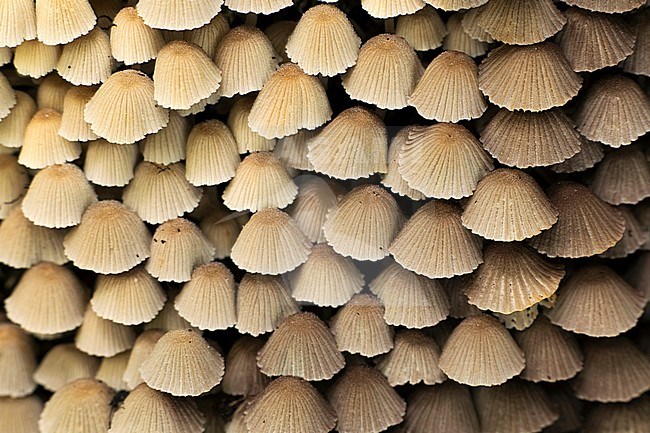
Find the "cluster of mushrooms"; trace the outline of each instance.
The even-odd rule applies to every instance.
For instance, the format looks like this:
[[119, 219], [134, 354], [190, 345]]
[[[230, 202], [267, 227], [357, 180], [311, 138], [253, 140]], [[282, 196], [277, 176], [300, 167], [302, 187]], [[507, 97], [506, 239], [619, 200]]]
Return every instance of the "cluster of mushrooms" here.
[[643, 317], [650, 294], [650, 147], [644, 134], [650, 131], [650, 8], [641, 0], [143, 0], [0, 0], [0, 355], [0, 431], [6, 433], [403, 433], [650, 432], [650, 317]]

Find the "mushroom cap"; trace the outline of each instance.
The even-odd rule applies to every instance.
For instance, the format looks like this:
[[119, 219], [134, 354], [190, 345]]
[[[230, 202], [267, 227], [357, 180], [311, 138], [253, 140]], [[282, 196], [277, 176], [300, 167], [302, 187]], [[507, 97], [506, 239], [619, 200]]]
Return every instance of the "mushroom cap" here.
[[85, 153], [84, 165], [83, 166], [86, 178], [94, 184], [108, 187], [117, 186], [119, 187], [127, 185], [134, 177], [134, 169], [139, 158], [138, 146], [135, 143], [122, 145], [111, 143], [101, 138], [90, 142]]
[[4, 322], [0, 324], [0, 397], [0, 402], [5, 397], [16, 398], [28, 396], [33, 393], [37, 386], [33, 378], [33, 374], [36, 368], [36, 361], [35, 346], [31, 337], [22, 329], [18, 326], [11, 323]]
[[425, 2], [422, 0], [405, 0], [397, 2], [389, 0], [361, 0], [361, 6], [371, 17], [384, 19], [396, 17], [397, 16], [411, 14], [425, 7]]
[[98, 88], [95, 86], [73, 86], [66, 92], [63, 104], [63, 110], [61, 119], [61, 123], [58, 134], [70, 141], [80, 141], [84, 142], [97, 139], [98, 137], [91, 129], [89, 124], [85, 122], [84, 116], [84, 112], [86, 104], [94, 95]]
[[[111, 75], [113, 63], [109, 38], [108, 34], [99, 27], [96, 27], [86, 35], [80, 37], [71, 42], [64, 45], [56, 66], [57, 71], [61, 77], [75, 85], [89, 85], [98, 84], [105, 81]], [[88, 61], [89, 58], [94, 60]]]
[[0, 123], [0, 145], [10, 149], [22, 147], [23, 143], [24, 132], [31, 119], [37, 110], [36, 104], [30, 95], [21, 91], [15, 91], [16, 103], [11, 109], [9, 113]]
[[231, 395], [238, 395], [247, 396], [256, 395], [263, 391], [271, 379], [260, 372], [256, 359], [258, 351], [262, 348], [265, 342], [262, 338], [255, 338], [248, 335], [243, 335], [235, 341], [227, 355], [225, 361], [226, 368], [221, 385], [224, 393]]
[[195, 0], [190, 3], [182, 0], [170, 0], [163, 7], [155, 0], [144, 0], [138, 2], [136, 8], [138, 14], [143, 20], [146, 25], [154, 29], [175, 30], [189, 30], [198, 28], [208, 23], [219, 13], [224, 2], [223, 0]]
[[15, 47], [19, 45], [25, 40], [31, 40], [36, 39], [36, 17], [34, 1], [29, 0], [18, 0], [10, 2], [3, 2], [0, 6], [0, 17], [4, 17], [0, 23], [0, 46]]
[[56, 45], [47, 45], [36, 39], [31, 40], [26, 40], [16, 47], [13, 62], [17, 72], [21, 75], [28, 76], [34, 78], [39, 78], [46, 75], [56, 68], [62, 50], [60, 46]]
[[423, 433], [430, 430], [443, 432], [444, 430], [462, 432], [476, 432], [480, 431], [478, 417], [468, 388], [452, 381], [445, 381], [444, 383], [434, 386], [422, 387], [415, 390], [408, 399], [407, 410], [404, 421], [406, 428], [414, 432]]
[[[110, 43], [112, 56], [118, 61], [122, 62], [127, 65], [144, 63], [156, 58], [158, 52], [165, 44], [161, 31], [150, 27], [145, 24], [142, 18], [137, 12], [135, 7], [125, 7], [120, 9], [113, 19], [110, 35]], [[138, 40], [137, 44], [131, 43]]]
[[100, 317], [88, 306], [85, 313], [81, 327], [77, 331], [75, 338], [75, 346], [81, 351], [90, 355], [104, 357], [110, 357], [132, 348], [136, 337], [134, 328], [119, 324]]
[[79, 350], [71, 343], [57, 344], [45, 354], [34, 374], [34, 381], [49, 391], [54, 392], [66, 385], [78, 379], [87, 378], [93, 378], [98, 369], [100, 363], [100, 359], [84, 353]]
[[96, 24], [97, 19], [91, 6], [87, 0], [44, 0], [39, 2], [35, 7], [36, 29], [36, 38], [47, 45], [53, 45], [66, 44], [90, 32]]
[[33, 169], [39, 169], [56, 164], [61, 164], [77, 159], [81, 153], [81, 147], [78, 142], [69, 141], [58, 134], [61, 125], [62, 117], [61, 113], [53, 109], [45, 108], [36, 112], [27, 125], [24, 132], [23, 144], [19, 156], [18, 160], [20, 164]]

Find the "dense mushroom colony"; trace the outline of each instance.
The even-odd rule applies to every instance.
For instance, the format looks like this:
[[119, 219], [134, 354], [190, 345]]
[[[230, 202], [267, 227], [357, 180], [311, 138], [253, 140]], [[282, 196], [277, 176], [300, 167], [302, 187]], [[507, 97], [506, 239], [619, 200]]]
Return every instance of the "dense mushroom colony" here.
[[650, 129], [650, 9], [643, 0], [27, 0], [0, 1], [0, 433], [407, 433], [650, 432], [650, 316], [644, 313], [650, 294], [650, 148], [646, 134]]

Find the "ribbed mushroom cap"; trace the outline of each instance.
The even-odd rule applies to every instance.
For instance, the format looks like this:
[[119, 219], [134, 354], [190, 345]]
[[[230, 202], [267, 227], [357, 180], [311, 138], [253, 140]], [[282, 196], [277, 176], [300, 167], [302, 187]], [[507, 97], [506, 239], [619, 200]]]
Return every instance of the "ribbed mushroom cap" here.
[[48, 262], [42, 262], [33, 266], [25, 272], [9, 297], [5, 299], [5, 306], [8, 318], [18, 324], [28, 332], [40, 334], [55, 334], [69, 331], [78, 327], [82, 322], [87, 300], [87, 295], [81, 283], [71, 271], [64, 267]]
[[226, 33], [217, 46], [214, 55], [214, 61], [216, 65], [223, 73], [223, 80], [220, 88], [221, 94], [225, 97], [230, 97], [236, 94], [245, 94], [255, 91], [260, 90], [276, 69], [278, 65], [278, 60], [271, 43], [263, 32], [255, 27], [245, 25], [236, 27]]
[[182, 0], [172, 0], [166, 3], [163, 8], [156, 0], [143, 0], [138, 2], [136, 7], [138, 15], [141, 16], [146, 25], [153, 28], [169, 30], [188, 30], [198, 28], [210, 22], [211, 19], [219, 13], [223, 4], [223, 0], [194, 0], [190, 3]]
[[238, 150], [241, 155], [249, 152], [266, 151], [273, 150], [276, 143], [276, 139], [268, 139], [263, 137], [257, 133], [252, 131], [248, 123], [248, 117], [255, 100], [255, 96], [249, 95], [237, 99], [231, 108], [228, 115], [227, 124], [231, 131], [237, 143]]
[[245, 274], [238, 287], [236, 304], [237, 308], [237, 322], [236, 327], [239, 332], [255, 336], [272, 331], [287, 317], [299, 311], [299, 307], [291, 297], [290, 290], [283, 277], [257, 274]]
[[292, 0], [226, 0], [225, 4], [230, 10], [242, 13], [249, 13], [267, 15], [271, 14], [292, 5]]
[[40, 0], [35, 9], [37, 39], [48, 45], [66, 44], [86, 34], [92, 30], [96, 23], [97, 19], [91, 6], [87, 0]]
[[81, 223], [70, 231], [64, 240], [65, 254], [78, 268], [91, 270], [98, 273], [107, 274], [115, 274], [125, 272], [149, 257], [151, 236], [141, 219], [133, 212], [117, 201], [111, 200], [104, 200], [91, 205], [87, 208], [82, 217]]
[[66, 234], [65, 230], [57, 230], [36, 226], [24, 216], [18, 205], [8, 213], [0, 225], [0, 262], [12, 267], [22, 269], [30, 267], [34, 264], [43, 261], [50, 261], [57, 264], [62, 264], [68, 261], [64, 253], [63, 240]]
[[394, 198], [382, 187], [370, 184], [357, 187], [343, 197], [339, 203], [328, 212], [323, 228], [324, 234], [328, 244], [332, 246], [337, 253], [359, 260], [366, 260], [377, 261], [388, 255], [388, 248], [404, 223], [404, 217]]
[[466, 14], [458, 12], [450, 16], [446, 23], [448, 33], [443, 42], [443, 49], [447, 51], [458, 51], [466, 54], [473, 58], [481, 56], [487, 52], [489, 44], [478, 39], [473, 39], [463, 28], [462, 23]]
[[616, 404], [601, 404], [593, 407], [587, 414], [584, 424], [585, 430], [596, 433], [614, 433], [624, 431], [638, 433], [642, 433], [650, 429], [650, 417], [647, 416], [650, 411], [650, 400], [647, 396], [640, 398], [628, 403]]
[[40, 363], [33, 376], [35, 381], [49, 391], [54, 392], [66, 385], [78, 379], [87, 378], [93, 378], [99, 366], [100, 360], [84, 353], [80, 351], [71, 343], [59, 344], [48, 351]]
[[74, 40], [64, 46], [56, 66], [57, 71], [61, 77], [75, 85], [89, 85], [98, 84], [105, 81], [111, 75], [113, 63], [108, 33], [96, 26], [91, 32]]
[[567, 380], [576, 375], [583, 368], [583, 355], [573, 334], [553, 325], [545, 316], [539, 316], [530, 327], [523, 331], [514, 334], [515, 339], [524, 352], [526, 360], [526, 366], [519, 377], [525, 380], [535, 382], [553, 382]]
[[[187, 41], [195, 44], [202, 48], [209, 58], [214, 58], [218, 45], [223, 37], [230, 29], [228, 20], [225, 16], [225, 14], [218, 14], [207, 24], [201, 27], [183, 32], [183, 39]], [[221, 86], [223, 86], [223, 82], [222, 80]]]
[[361, 6], [371, 17], [384, 19], [395, 17], [401, 15], [411, 14], [423, 8], [425, 4], [423, 0], [406, 0], [397, 2], [389, 0], [361, 0]]
[[0, 155], [0, 219], [4, 219], [9, 214], [11, 210], [21, 205], [21, 200], [25, 194], [30, 182], [29, 176], [26, 169], [18, 163], [17, 158], [12, 155], [8, 154], [6, 155]]
[[601, 142], [612, 147], [618, 147], [629, 144], [650, 130], [650, 101], [638, 84], [629, 78], [621, 75], [613, 75], [598, 79], [588, 90], [575, 115], [577, 130], [589, 140]]
[[567, 25], [559, 37], [559, 44], [575, 72], [592, 71], [617, 64], [634, 52], [635, 35], [624, 23], [619, 17], [586, 11], [578, 8], [570, 8], [566, 11]]
[[483, 42], [492, 43], [496, 41], [481, 27], [477, 24], [478, 16], [483, 12], [484, 8], [478, 7], [463, 12], [462, 20], [461, 24], [464, 31], [470, 38]]
[[551, 425], [559, 418], [559, 414], [551, 397], [541, 386], [523, 381], [515, 380], [496, 387], [485, 387], [477, 388], [474, 394], [474, 399], [481, 424], [481, 431], [487, 433], [510, 432], [535, 432]]
[[356, 433], [360, 432], [377, 433], [385, 430], [389, 427], [400, 423], [403, 419], [406, 408], [406, 403], [389, 384], [387, 380], [378, 370], [362, 365], [355, 365], [347, 368], [330, 389], [328, 393], [328, 399], [336, 411], [338, 417], [337, 424], [337, 431], [344, 433]]
[[522, 171], [513, 169], [497, 169], [487, 175], [480, 181], [474, 194], [469, 200], [462, 215], [462, 224], [473, 232], [485, 238], [500, 241], [522, 240], [538, 234], [554, 225], [558, 219], [558, 212], [532, 177]]
[[622, 13], [631, 11], [640, 7], [645, 4], [644, 0], [570, 0], [563, 0], [567, 5], [575, 6], [595, 12], [612, 13]]
[[456, 122], [480, 117], [487, 108], [484, 98], [478, 87], [478, 68], [472, 59], [466, 54], [456, 51], [444, 51], [431, 62], [409, 98], [409, 105], [414, 106], [420, 115], [428, 119], [434, 119], [440, 122]]
[[617, 208], [621, 213], [625, 221], [626, 228], [622, 238], [617, 243], [602, 254], [601, 257], [610, 258], [623, 258], [633, 253], [642, 248], [650, 239], [650, 233], [648, 229], [634, 214], [631, 207], [627, 206], [620, 206]]
[[128, 395], [120, 408], [116, 411], [110, 424], [109, 433], [131, 433], [155, 431], [161, 433], [200, 433], [204, 432], [206, 420], [204, 415], [198, 408], [194, 400], [177, 398], [170, 395], [150, 388], [145, 384], [141, 384]]
[[472, 195], [480, 179], [493, 169], [493, 164], [491, 159], [482, 148], [479, 141], [463, 126], [449, 123], [441, 123], [426, 127], [414, 127], [409, 132], [408, 137], [399, 154], [399, 172], [410, 187], [422, 192], [428, 197], [441, 198], [460, 198]]
[[133, 346], [136, 337], [134, 329], [130, 327], [116, 323], [100, 317], [88, 306], [85, 313], [81, 327], [77, 331], [75, 338], [75, 346], [81, 351], [94, 356], [110, 357], [129, 349]]
[[437, 200], [433, 200], [417, 210], [407, 222], [391, 244], [389, 251], [400, 265], [416, 273], [432, 278], [445, 278], [470, 273], [477, 268], [482, 261], [481, 244], [480, 238], [461, 225], [461, 217], [462, 210], [458, 205]]
[[409, 432], [418, 433], [438, 433], [451, 432], [476, 433], [480, 431], [478, 417], [468, 388], [451, 381], [432, 387], [422, 387], [413, 392], [409, 398], [404, 422], [404, 426]]
[[277, 275], [290, 271], [306, 261], [310, 252], [311, 244], [307, 238], [302, 232], [296, 222], [287, 214], [277, 209], [269, 208], [255, 213], [243, 228], [232, 249], [231, 258], [238, 267], [249, 272], [255, 272], [264, 274]]
[[193, 327], [187, 320], [180, 316], [174, 306], [175, 297], [177, 296], [178, 292], [177, 290], [168, 291], [168, 298], [163, 308], [153, 320], [144, 324], [144, 329], [147, 330], [157, 330], [156, 329], [165, 331], [193, 329], [194, 331], [199, 332], [199, 329]]
[[409, 15], [403, 15], [397, 18], [395, 29], [395, 34], [402, 37], [417, 51], [426, 51], [435, 49], [441, 46], [443, 39], [447, 34], [447, 30], [444, 23], [434, 8], [427, 7]]
[[524, 352], [519, 348], [510, 334], [494, 317], [486, 315], [479, 315], [465, 318], [452, 332], [443, 348], [439, 362], [439, 366], [448, 377], [458, 382], [472, 386], [492, 386], [501, 384], [520, 373], [524, 369], [525, 363]]
[[260, 338], [255, 338], [248, 335], [243, 335], [236, 340], [227, 355], [225, 363], [226, 367], [224, 376], [221, 384], [223, 392], [230, 395], [239, 395], [246, 396], [259, 394], [271, 380], [259, 371], [256, 358], [258, 352], [266, 342]]
[[428, 385], [432, 385], [442, 382], [447, 378], [438, 366], [438, 362], [441, 350], [433, 338], [417, 330], [403, 330], [396, 333], [394, 342], [395, 346], [387, 355], [383, 356], [377, 367], [387, 378], [391, 386], [403, 385], [407, 383], [414, 384], [421, 382]]
[[36, 38], [36, 19], [34, 2], [30, 0], [17, 0], [0, 4], [0, 15], [2, 19], [0, 22], [0, 46], [13, 47], [17, 46], [25, 40], [31, 40]]
[[60, 164], [77, 159], [81, 153], [81, 148], [78, 142], [72, 142], [62, 137], [58, 133], [62, 118], [61, 113], [53, 109], [45, 108], [35, 113], [27, 125], [24, 132], [23, 144], [18, 159], [19, 163], [29, 168], [38, 169], [56, 164]]
[[362, 46], [355, 66], [350, 69], [342, 79], [344, 89], [351, 98], [375, 105], [379, 108], [392, 110], [406, 107], [408, 103], [408, 97], [413, 91], [424, 70], [413, 48], [401, 37], [390, 34], [381, 34], [370, 39]]
[[153, 74], [154, 90], [154, 98], [160, 106], [173, 109], [186, 110], [196, 103], [207, 98], [218, 90], [222, 79], [221, 71], [198, 45], [186, 41], [176, 40], [168, 43], [158, 53]]
[[171, 111], [169, 121], [166, 127], [155, 133], [146, 136], [144, 140], [140, 142], [140, 147], [144, 160], [155, 163], [168, 165], [186, 159], [186, 146], [190, 132], [190, 124], [187, 118], [181, 116], [175, 111]]
[[196, 396], [208, 391], [221, 382], [224, 371], [224, 361], [221, 355], [205, 340], [195, 331], [189, 329], [169, 331], [159, 339], [149, 356], [140, 367], [141, 376], [149, 387], [177, 396]]
[[365, 357], [372, 357], [387, 352], [393, 348], [393, 332], [384, 320], [384, 308], [380, 300], [374, 296], [367, 294], [356, 294], [336, 313], [331, 322], [331, 330], [335, 337], [339, 350], [348, 352], [353, 354], [358, 353]]
[[96, 280], [95, 290], [90, 302], [93, 309], [100, 317], [125, 325], [135, 325], [151, 321], [163, 307], [167, 296], [157, 281], [142, 267], [137, 267], [124, 273], [115, 275], [99, 275]]
[[174, 163], [167, 166], [143, 161], [136, 167], [133, 179], [123, 191], [123, 201], [125, 205], [137, 213], [144, 221], [154, 224], [159, 224], [189, 212], [198, 206], [203, 191], [195, 187], [188, 182], [185, 176], [185, 166], [181, 163]]
[[118, 61], [122, 62], [126, 65], [144, 63], [156, 58], [158, 52], [165, 44], [163, 37], [161, 32], [146, 25], [134, 7], [127, 7], [120, 9], [113, 21], [110, 34], [110, 43], [112, 56]]
[[573, 258], [590, 256], [602, 253], [615, 244], [622, 238], [625, 228], [625, 220], [620, 212], [600, 199], [585, 186], [574, 182], [563, 181], [555, 184], [548, 190], [548, 195], [553, 207], [558, 211], [558, 222], [550, 229], [530, 240], [530, 244], [540, 252], [550, 257], [568, 257]]
[[22, 202], [23, 213], [28, 219], [37, 225], [52, 228], [63, 228], [79, 224], [86, 208], [97, 201], [97, 196], [82, 171], [76, 165], [70, 164], [48, 166], [36, 174], [33, 179]]
[[148, 134], [154, 133], [166, 126], [169, 120], [169, 115], [168, 111], [157, 105], [154, 96], [154, 82], [142, 72], [130, 69], [117, 72], [110, 76], [101, 86], [86, 106], [84, 113], [84, 118], [91, 126], [93, 132], [111, 142], [122, 144], [129, 144], [142, 139]]
[[4, 397], [0, 398], [0, 417], [3, 421], [4, 428], [7, 428], [9, 432], [16, 433], [39, 433], [38, 422], [43, 406], [43, 404], [38, 396], [30, 396], [23, 398], [12, 398]]
[[113, 390], [99, 380], [93, 379], [79, 379], [58, 390], [45, 404], [38, 423], [41, 433], [59, 433], [70, 432], [99, 433], [106, 432], [110, 422], [111, 414], [111, 402], [115, 394]]
[[610, 268], [603, 265], [590, 265], [578, 269], [565, 281], [561, 285], [556, 306], [544, 313], [553, 323], [560, 326], [566, 330], [595, 337], [613, 337], [632, 328], [642, 314], [645, 303], [644, 295], [628, 284]]
[[325, 324], [315, 315], [311, 313], [295, 313], [282, 321], [262, 349], [258, 353], [258, 365], [262, 373], [268, 376], [294, 376], [311, 381], [330, 379], [345, 366], [344, 356], [338, 350], [334, 337]]
[[279, 138], [295, 134], [301, 129], [312, 130], [324, 124], [331, 118], [332, 112], [324, 87], [316, 77], [305, 74], [298, 66], [292, 63], [285, 63], [265, 82], [264, 86], [255, 100], [249, 115], [248, 124], [253, 131], [268, 139]]
[[450, 305], [445, 292], [439, 282], [417, 274], [403, 268], [395, 263], [391, 263], [369, 284], [369, 288], [383, 303], [385, 307], [384, 318], [388, 324], [410, 328], [421, 328], [433, 326], [448, 317]]
[[345, 192], [339, 185], [317, 176], [301, 176], [296, 179], [299, 188], [298, 193], [294, 202], [287, 211], [295, 220], [300, 228], [312, 242], [325, 242], [323, 228], [328, 211], [336, 205], [338, 201], [339, 193]]
[[617, 338], [605, 338], [588, 340], [584, 347], [585, 355], [584, 368], [572, 383], [573, 388], [577, 397], [583, 400], [606, 403], [615, 402], [627, 402], [640, 396], [650, 389], [650, 359], [629, 340], [623, 336]]
[[650, 76], [650, 27], [645, 25], [649, 16], [647, 9], [643, 9], [632, 16], [632, 29], [635, 33], [636, 41], [632, 54], [625, 59], [624, 63], [624, 70], [637, 75]]
[[364, 276], [358, 269], [351, 258], [341, 256], [334, 251], [330, 245], [320, 243], [313, 246], [308, 260], [294, 271], [289, 277], [294, 299], [304, 302], [310, 302], [320, 306], [330, 306], [334, 307], [342, 305], [349, 301], [354, 294], [361, 292], [364, 285]]
[[441, 9], [447, 11], [454, 11], [464, 9], [468, 9], [475, 8], [484, 4], [488, 1], [486, 0], [423, 0], [428, 4], [436, 8]]
[[15, 91], [16, 103], [13, 107], [10, 112], [0, 123], [0, 145], [4, 146], [11, 149], [22, 147], [24, 132], [32, 117], [37, 111], [36, 105], [33, 99], [27, 93], [20, 91]]
[[141, 365], [149, 356], [158, 340], [164, 335], [164, 331], [157, 329], [143, 331], [136, 339], [130, 352], [128, 362], [124, 371], [122, 378], [126, 384], [126, 389], [131, 390], [138, 386], [139, 384], [144, 382], [141, 376], [139, 369]]
[[308, 382], [296, 377], [280, 377], [272, 382], [257, 396], [252, 401], [246, 410], [244, 416], [244, 422], [250, 431], [262, 433], [286, 432], [327, 433], [335, 427], [337, 418], [336, 413], [326, 399]]
[[442, 280], [441, 283], [449, 299], [450, 305], [449, 317], [462, 319], [474, 315], [480, 314], [483, 312], [472, 304], [469, 304], [468, 299], [464, 292], [467, 287], [471, 284], [473, 278], [472, 274], [465, 274], [465, 275]]
[[192, 128], [187, 139], [187, 152], [186, 171], [185, 175], [189, 182], [195, 186], [220, 184], [229, 180], [234, 176], [240, 161], [237, 144], [229, 128], [219, 120], [211, 119], [197, 124]]
[[583, 137], [580, 137], [581, 141], [580, 151], [575, 155], [569, 158], [561, 163], [553, 165], [550, 168], [557, 173], [571, 173], [584, 171], [594, 166], [604, 158], [604, 153], [603, 146], [599, 143], [587, 140]]
[[279, 56], [278, 58], [280, 62], [289, 60], [285, 49], [288, 39], [298, 23], [296, 21], [286, 20], [279, 20], [272, 23], [265, 28], [264, 32], [273, 46], [275, 51]]
[[47, 74], [55, 69], [61, 53], [61, 47], [56, 45], [54, 46], [46, 45], [36, 39], [23, 41], [20, 45], [15, 48], [15, 53], [13, 62], [17, 72], [21, 75], [28, 76], [34, 78], [39, 78]]
[[106, 186], [123, 186], [129, 183], [134, 176], [134, 168], [139, 156], [138, 146], [135, 144], [130, 144], [122, 145], [111, 143], [103, 139], [98, 139], [89, 143], [85, 154], [84, 167], [84, 172], [88, 180], [97, 185]]
[[286, 50], [288, 57], [310, 75], [334, 76], [344, 72], [356, 63], [361, 41], [347, 17], [341, 10], [334, 6], [320, 4], [307, 10], [303, 15], [288, 40], [286, 46]]
[[307, 142], [309, 151], [307, 157], [313, 166], [314, 171], [339, 179], [354, 179], [370, 177], [373, 173], [385, 173], [387, 169], [387, 153], [388, 141], [386, 127], [381, 119], [375, 114], [364, 107], [354, 106], [343, 111], [314, 137]]
[[400, 174], [399, 169], [399, 155], [408, 138], [410, 131], [419, 128], [415, 125], [411, 125], [403, 128], [393, 137], [388, 149], [388, 165], [386, 174], [382, 177], [381, 184], [389, 188], [392, 192], [401, 196], [405, 196], [415, 201], [424, 199], [427, 197], [420, 192], [410, 187]]
[[213, 262], [199, 266], [192, 272], [191, 280], [184, 285], [182, 290], [175, 299], [174, 305], [179, 314], [196, 327], [209, 330], [225, 329], [234, 325], [236, 321], [235, 300], [235, 282], [232, 274], [224, 264], [217, 262]]
[[278, 141], [273, 151], [284, 163], [289, 169], [304, 170], [314, 171], [313, 166], [307, 157], [308, 150], [307, 143], [309, 140], [316, 136], [317, 130], [312, 131], [306, 130], [299, 130], [298, 133], [291, 136], [284, 137]]
[[17, 104], [17, 100], [15, 92], [11, 86], [11, 84], [1, 72], [0, 75], [0, 120], [4, 119], [10, 114], [10, 110]]
[[562, 13], [557, 9], [552, 0], [492, 0], [481, 7], [475, 19], [476, 25], [485, 31], [494, 39], [508, 44], [527, 45], [541, 42], [551, 37], [561, 30], [567, 20]]
[[249, 431], [247, 426], [244, 421], [244, 417], [245, 411], [249, 405], [253, 397], [248, 397], [241, 402], [238, 406], [234, 412], [230, 421], [226, 426], [226, 431], [229, 433], [248, 433]]
[[484, 261], [473, 276], [473, 280], [465, 290], [471, 304], [475, 305], [481, 309], [507, 314], [523, 310], [551, 296], [557, 289], [565, 273], [563, 264], [551, 262], [524, 244], [513, 242], [506, 243], [492, 243], [487, 245], [482, 253]]
[[[211, 210], [209, 214], [200, 219], [200, 227], [205, 236], [215, 248], [215, 258], [221, 260], [230, 256], [232, 248], [241, 230], [241, 227], [237, 219], [238, 214], [234, 214], [228, 210], [222, 204], [216, 208]], [[206, 191], [204, 197], [208, 196]]]
[[479, 65], [479, 87], [492, 103], [509, 110], [541, 111], [565, 104], [577, 94], [581, 86], [582, 79], [574, 72], [558, 46], [550, 42], [545, 42], [527, 46], [518, 46], [504, 45], [490, 52], [486, 59]]
[[34, 392], [37, 385], [33, 379], [33, 374], [36, 368], [35, 346], [33, 340], [18, 326], [8, 323], [0, 323], [0, 396], [15, 398], [26, 396]]
[[607, 154], [601, 163], [597, 166], [591, 188], [598, 196], [607, 202], [614, 205], [625, 204], [635, 204], [650, 196], [650, 162], [640, 148], [633, 147], [618, 150]]
[[70, 141], [81, 141], [83, 142], [97, 139], [98, 137], [90, 128], [89, 124], [84, 121], [84, 110], [87, 103], [97, 91], [97, 87], [93, 86], [72, 86], [66, 93], [63, 105], [64, 106], [61, 120], [61, 124], [58, 131], [59, 135]]
[[57, 73], [51, 73], [43, 79], [37, 89], [37, 105], [39, 109], [50, 108], [56, 111], [62, 112], [64, 107], [63, 104], [65, 95], [70, 88], [73, 87], [70, 83], [64, 80]]
[[517, 111], [512, 112], [502, 108], [490, 121], [481, 133], [481, 141], [490, 154], [504, 164], [521, 168], [545, 166], [562, 162], [577, 154], [581, 148], [580, 135], [576, 132], [570, 119], [563, 111], [556, 109], [535, 113]]
[[[224, 204], [230, 209], [236, 211], [249, 210], [253, 212], [268, 208], [283, 208], [292, 203], [298, 192], [298, 188], [292, 179], [282, 161], [274, 154], [270, 152], [256, 152], [247, 156], [238, 167], [232, 180], [225, 189], [223, 196]], [[233, 139], [232, 144], [233, 153], [235, 150], [235, 144]]]
[[95, 375], [96, 379], [100, 380], [115, 390], [124, 390], [127, 388], [126, 384], [123, 380], [122, 377], [130, 356], [130, 351], [126, 351], [110, 357], [103, 358]]

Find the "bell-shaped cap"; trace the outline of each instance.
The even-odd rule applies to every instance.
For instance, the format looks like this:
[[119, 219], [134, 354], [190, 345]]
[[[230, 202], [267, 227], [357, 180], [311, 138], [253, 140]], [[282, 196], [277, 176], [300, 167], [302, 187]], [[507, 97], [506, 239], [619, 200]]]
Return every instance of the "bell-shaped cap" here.
[[221, 10], [223, 4], [223, 0], [194, 0], [190, 3], [183, 0], [169, 0], [162, 8], [158, 1], [154, 0], [142, 0], [137, 3], [136, 9], [138, 14], [143, 20], [146, 25], [152, 28], [168, 30], [189, 30], [198, 28], [210, 22]]

